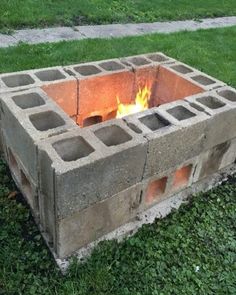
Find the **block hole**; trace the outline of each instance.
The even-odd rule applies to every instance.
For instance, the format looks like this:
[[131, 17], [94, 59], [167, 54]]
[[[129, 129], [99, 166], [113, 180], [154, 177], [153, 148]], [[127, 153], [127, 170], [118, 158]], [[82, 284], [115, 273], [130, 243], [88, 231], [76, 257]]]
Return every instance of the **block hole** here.
[[31, 122], [36, 129], [40, 131], [46, 131], [55, 128], [65, 125], [65, 121], [56, 113], [52, 111], [45, 111], [47, 112], [43, 112], [35, 114], [29, 116], [29, 118]]
[[138, 134], [141, 134], [142, 132], [136, 125], [130, 122], [126, 122], [127, 126], [133, 131]]
[[34, 82], [33, 78], [29, 75], [27, 74], [15, 74], [17, 75], [12, 75], [7, 77], [3, 77], [2, 79], [6, 86], [10, 87], [10, 88], [23, 86], [33, 84]]
[[190, 174], [191, 176], [192, 166], [191, 164], [187, 166], [185, 166], [175, 171], [174, 175], [173, 184], [173, 188], [175, 189], [186, 186], [188, 185]]
[[66, 77], [58, 70], [43, 70], [45, 71], [40, 71], [35, 73], [36, 76], [42, 81], [53, 81], [63, 79]]
[[151, 54], [147, 56], [150, 60], [157, 62], [161, 62], [166, 61], [169, 59], [163, 56], [164, 55], [156, 54]]
[[154, 131], [167, 126], [171, 124], [166, 120], [157, 114], [156, 113], [152, 114], [145, 116], [141, 118], [138, 120], [146, 126], [153, 131]]
[[20, 169], [19, 169], [17, 161], [15, 157], [10, 148], [8, 150], [9, 161], [9, 165], [11, 170], [19, 182], [20, 178]]
[[30, 182], [22, 170], [20, 170], [21, 179], [21, 183], [23, 192], [25, 195], [30, 205], [33, 205], [33, 192]]
[[30, 94], [25, 94], [14, 96], [12, 98], [16, 105], [22, 109], [26, 109], [35, 107], [46, 104], [45, 103], [45, 102], [41, 96], [39, 94], [35, 93], [28, 93]]
[[102, 116], [90, 116], [92, 117], [87, 117], [89, 118], [84, 119], [83, 123], [83, 127], [91, 126], [92, 125], [102, 122]]
[[215, 81], [205, 76], [201, 75], [198, 75], [190, 78], [194, 79], [193, 80], [205, 86], [210, 85], [216, 83]]
[[221, 90], [223, 91], [219, 91], [218, 94], [228, 100], [232, 102], [236, 102], [236, 92], [234, 92], [230, 90]]
[[222, 107], [225, 106], [225, 103], [222, 102], [216, 98], [211, 96], [207, 96], [205, 97], [201, 97], [196, 99], [198, 102], [206, 106], [211, 109], [217, 109]]
[[189, 105], [197, 110], [201, 112], [204, 112], [205, 111], [204, 108], [203, 108], [200, 106], [194, 103], [190, 102]]
[[86, 157], [93, 152], [94, 152], [94, 150], [84, 138], [80, 136], [75, 137], [61, 140], [53, 144], [53, 147], [56, 151], [63, 161], [68, 162], [75, 161], [82, 158]]
[[152, 63], [150, 62], [146, 59], [142, 57], [133, 57], [135, 58], [130, 58], [129, 61], [135, 65], [138, 66], [146, 65]]
[[125, 67], [120, 64], [114, 61], [107, 61], [109, 62], [104, 62], [99, 64], [100, 67], [108, 71], [114, 71], [124, 69], [124, 68]]
[[111, 125], [113, 126], [107, 126], [97, 130], [94, 132], [97, 137], [107, 146], [116, 146], [123, 143], [130, 141], [132, 138], [129, 134], [125, 132], [122, 128], [116, 125]]
[[81, 66], [78, 66], [73, 69], [82, 75], [85, 76], [87, 76], [97, 74], [101, 72], [101, 70], [95, 66], [93, 65], [85, 65]]
[[181, 74], [185, 74], [193, 72], [193, 70], [192, 70], [186, 66], [182, 65], [175, 65], [171, 67], [173, 69], [178, 72], [183, 73]]
[[167, 177], [163, 177], [163, 178], [156, 180], [153, 181], [148, 184], [147, 193], [146, 191], [145, 199], [146, 203], [151, 203], [159, 199], [165, 192], [167, 180]]
[[197, 115], [193, 113], [186, 108], [182, 106], [177, 106], [173, 108], [172, 108], [166, 111], [178, 120], [180, 121], [188, 119]]

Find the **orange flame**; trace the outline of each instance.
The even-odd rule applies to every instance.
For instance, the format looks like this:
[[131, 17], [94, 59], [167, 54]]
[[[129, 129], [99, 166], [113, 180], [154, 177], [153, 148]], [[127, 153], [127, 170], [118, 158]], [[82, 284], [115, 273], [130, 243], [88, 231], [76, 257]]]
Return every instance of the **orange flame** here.
[[117, 113], [116, 117], [119, 118], [123, 117], [127, 115], [132, 114], [148, 109], [148, 103], [150, 98], [151, 92], [151, 91], [146, 85], [143, 89], [139, 88], [139, 90], [137, 94], [136, 95], [135, 102], [130, 104], [122, 104], [119, 99], [119, 97], [117, 97], [117, 101], [118, 105]]

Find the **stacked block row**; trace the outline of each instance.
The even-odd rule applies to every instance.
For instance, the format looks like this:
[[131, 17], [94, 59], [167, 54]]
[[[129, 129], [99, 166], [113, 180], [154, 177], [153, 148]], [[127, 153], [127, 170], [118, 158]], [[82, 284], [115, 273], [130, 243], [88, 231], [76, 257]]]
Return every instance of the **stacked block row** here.
[[37, 217], [39, 212], [38, 195], [38, 145], [40, 141], [51, 136], [65, 132], [70, 129], [79, 128], [71, 118], [64, 113], [58, 105], [52, 100], [39, 88], [32, 88], [32, 89], [9, 93], [5, 94], [1, 96], [1, 109], [0, 107], [1, 118], [2, 138], [4, 153], [15, 181], [22, 190], [35, 215]]

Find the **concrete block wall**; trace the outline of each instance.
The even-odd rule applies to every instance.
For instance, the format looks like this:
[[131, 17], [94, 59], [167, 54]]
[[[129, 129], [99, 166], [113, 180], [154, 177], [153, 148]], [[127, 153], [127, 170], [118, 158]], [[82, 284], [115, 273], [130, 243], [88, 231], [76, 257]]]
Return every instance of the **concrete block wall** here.
[[38, 207], [36, 198], [38, 186], [38, 160], [37, 156], [38, 152], [38, 143], [42, 140], [53, 135], [62, 133], [70, 129], [79, 128], [58, 106], [55, 102], [48, 97], [45, 92], [38, 88], [32, 88], [32, 89], [9, 93], [1, 95], [1, 107], [0, 111], [1, 115], [1, 120], [2, 136], [4, 144], [5, 157], [8, 163], [10, 169], [16, 182], [22, 190], [26, 198], [34, 211], [34, 212], [38, 211]]
[[[191, 186], [201, 184], [204, 180], [225, 168], [235, 164], [236, 156], [236, 90], [182, 63], [176, 61], [160, 53], [150, 54], [57, 68], [45, 69], [4, 75], [0, 75], [0, 114], [3, 151], [15, 181], [27, 200], [46, 240], [57, 257], [63, 258], [124, 224], [133, 220], [146, 210], [182, 191], [191, 192]], [[120, 99], [124, 102], [131, 102], [139, 86], [148, 83], [152, 91], [152, 100], [155, 106], [145, 111], [127, 116], [121, 119], [113, 119], [116, 114], [117, 102], [116, 96], [122, 88]], [[105, 93], [102, 99], [100, 93]]]

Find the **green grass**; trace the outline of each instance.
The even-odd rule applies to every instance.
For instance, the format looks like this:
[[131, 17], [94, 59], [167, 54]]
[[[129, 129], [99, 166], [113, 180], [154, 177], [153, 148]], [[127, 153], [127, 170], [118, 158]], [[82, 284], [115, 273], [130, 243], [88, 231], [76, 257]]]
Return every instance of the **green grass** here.
[[138, 37], [129, 37], [120, 39], [104, 40], [104, 39], [76, 41], [36, 45], [32, 46], [23, 44], [17, 47], [13, 47], [5, 49], [0, 49], [0, 73], [58, 65], [65, 65], [82, 62], [130, 55], [157, 51], [161, 51], [165, 53], [205, 72], [231, 85], [236, 86], [236, 61], [235, 57], [236, 47], [236, 26], [229, 28], [205, 30], [194, 32], [181, 32], [167, 35], [165, 34], [157, 34]]
[[[217, 188], [204, 194], [200, 194], [193, 198], [191, 202], [161, 221], [157, 221], [153, 224], [144, 226], [136, 235], [119, 244], [114, 241], [100, 243], [86, 263], [80, 264], [74, 262], [67, 276], [63, 277], [55, 265], [37, 229], [27, 208], [18, 194], [15, 200], [7, 197], [10, 191], [15, 190], [13, 182], [9, 176], [5, 165], [0, 160], [0, 294], [19, 295], [31, 294], [88, 295], [99, 295], [104, 294], [113, 295], [121, 295], [218, 294], [236, 294], [236, 233], [235, 229], [236, 207], [236, 176]], [[236, 63], [235, 59], [236, 45], [236, 27], [231, 28], [193, 32], [185, 32], [168, 35], [153, 35], [136, 38], [127, 38], [116, 40], [98, 40], [29, 46], [23, 45], [6, 50], [0, 49], [0, 71], [5, 72], [61, 64], [67, 64], [84, 61], [121, 56], [159, 50], [199, 68], [218, 78], [236, 86]]]
[[212, 17], [230, 15], [236, 15], [236, 5], [235, 0], [191, 0], [152, 0], [148, 1], [138, 0], [94, 0], [90, 1], [86, 0], [20, 0], [1, 0], [0, 11], [0, 29], [9, 28], [35, 27], [38, 26], [42, 27], [56, 25], [70, 25], [93, 24], [115, 23], [138, 22], [148, 22], [168, 20], [195, 19], [205, 17]]

